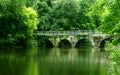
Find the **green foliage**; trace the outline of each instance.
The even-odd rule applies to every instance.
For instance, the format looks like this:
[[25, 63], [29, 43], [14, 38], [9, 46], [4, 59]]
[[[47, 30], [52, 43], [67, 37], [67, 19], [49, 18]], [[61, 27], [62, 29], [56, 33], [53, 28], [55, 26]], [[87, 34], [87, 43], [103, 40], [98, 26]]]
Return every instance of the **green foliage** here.
[[37, 3], [40, 1], [38, 0], [26, 0], [26, 6], [29, 7], [33, 7], [31, 8], [37, 9]]
[[120, 59], [119, 61], [120, 57], [120, 50], [118, 46], [114, 46], [113, 44], [109, 43], [107, 43], [107, 45], [106, 50], [109, 51], [110, 51], [109, 58], [110, 62], [109, 60], [110, 67], [110, 71], [109, 72], [113, 75], [119, 75], [120, 73], [120, 66], [119, 68], [120, 64]]
[[83, 30], [87, 29], [91, 30], [89, 29], [95, 29], [95, 26], [92, 20], [87, 14], [89, 6], [90, 5], [86, 3], [88, 2], [83, 1], [71, 0], [67, 1], [69, 0], [53, 0], [51, 1], [52, 7], [49, 5], [47, 1], [42, 1], [44, 2], [40, 1], [38, 4], [38, 12], [40, 20], [40, 22], [38, 26], [38, 30], [72, 30], [79, 29]]
[[113, 35], [117, 37], [116, 38], [114, 42], [115, 43], [119, 43], [120, 39], [120, 32], [119, 34], [120, 30], [119, 27], [120, 29], [120, 19], [119, 21], [120, 17], [119, 18], [120, 14], [120, 10], [119, 12], [120, 8], [120, 1], [118, 0], [96, 0], [95, 3], [92, 4], [91, 11], [89, 11], [88, 15], [91, 17], [94, 22], [94, 23], [97, 27], [97, 29], [98, 29], [104, 33], [108, 33]]
[[110, 2], [107, 0], [97, 0], [92, 4], [91, 5], [90, 11], [91, 10], [88, 14], [91, 18], [92, 17], [93, 20], [97, 28], [99, 29], [100, 26], [104, 24], [104, 20], [107, 15], [108, 15], [110, 11], [109, 10], [109, 6]]
[[[120, 16], [119, 18], [120, 12], [120, 1], [118, 0], [0, 0], [0, 41], [3, 42], [10, 42], [8, 43], [16, 44], [16, 42], [20, 42], [20, 40], [27, 40], [31, 37], [32, 37], [33, 30], [34, 30], [38, 27], [38, 30], [91, 30], [98, 29], [103, 32], [112, 34], [116, 36], [116, 38], [117, 44], [120, 40], [120, 37], [119, 39], [120, 33], [120, 20], [119, 22]], [[39, 25], [38, 22], [38, 21], [37, 16], [39, 19]]]
[[29, 40], [31, 38], [32, 38], [33, 29], [34, 31], [37, 27], [38, 22], [37, 18], [37, 14], [35, 10], [34, 9], [29, 7], [27, 8], [25, 5], [24, 1], [15, 0], [11, 1], [12, 0], [7, 0], [5, 1], [1, 1], [0, 6], [1, 10], [0, 8], [0, 15], [1, 13], [0, 20], [0, 40], [3, 40], [3, 42], [0, 42], [0, 44], [4, 44], [2, 45], [6, 44], [11, 45], [11, 44], [15, 45], [20, 44], [18, 45], [23, 45], [21, 44], [25, 45], [28, 39]]
[[39, 2], [38, 5], [38, 9], [37, 9], [39, 16], [39, 21], [40, 21], [38, 26], [38, 30], [47, 30], [50, 26], [50, 20], [49, 22], [50, 14], [50, 6], [49, 8], [46, 2]]
[[100, 30], [106, 33], [109, 33], [114, 35], [118, 38], [115, 39], [117, 43], [120, 41], [120, 36], [119, 38], [120, 34], [119, 31], [120, 33], [120, 28], [119, 30], [120, 26], [120, 19], [119, 21], [120, 17], [119, 18], [120, 14], [120, 10], [119, 12], [120, 8], [119, 9], [120, 5], [120, 1], [118, 0], [111, 0], [113, 1], [109, 3], [109, 11], [110, 11], [108, 15], [104, 18], [104, 24], [100, 26]]

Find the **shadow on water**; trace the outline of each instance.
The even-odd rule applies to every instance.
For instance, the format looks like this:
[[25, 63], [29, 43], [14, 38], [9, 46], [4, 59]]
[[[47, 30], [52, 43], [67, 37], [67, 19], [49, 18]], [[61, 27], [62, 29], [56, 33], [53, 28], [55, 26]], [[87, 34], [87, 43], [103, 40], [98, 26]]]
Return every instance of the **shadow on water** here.
[[40, 56], [47, 56], [50, 52], [52, 48], [39, 47], [37, 50], [37, 54], [35, 55]]
[[36, 64], [33, 60], [34, 60], [35, 51], [37, 50], [33, 49], [35, 50], [31, 49], [19, 48], [7, 48], [5, 49], [1, 49], [0, 52], [0, 75], [39, 75], [33, 70], [37, 68], [36, 66], [37, 62]]

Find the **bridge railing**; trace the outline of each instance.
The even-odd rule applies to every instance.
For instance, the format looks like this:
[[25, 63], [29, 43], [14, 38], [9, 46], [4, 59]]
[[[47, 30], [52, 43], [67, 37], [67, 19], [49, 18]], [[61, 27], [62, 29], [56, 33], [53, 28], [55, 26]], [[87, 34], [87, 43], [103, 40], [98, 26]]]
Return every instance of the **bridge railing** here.
[[34, 31], [34, 34], [32, 35], [74, 35], [87, 34], [96, 34], [100, 33], [96, 30], [70, 30], [72, 31], [66, 30], [68, 31]]

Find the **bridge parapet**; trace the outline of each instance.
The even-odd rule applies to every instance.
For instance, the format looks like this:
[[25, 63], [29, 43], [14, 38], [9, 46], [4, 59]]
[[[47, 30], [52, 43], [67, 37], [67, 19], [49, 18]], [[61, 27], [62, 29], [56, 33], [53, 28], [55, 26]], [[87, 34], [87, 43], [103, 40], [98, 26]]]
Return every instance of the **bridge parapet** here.
[[58, 35], [78, 35], [87, 34], [85, 35], [92, 34], [96, 34], [100, 33], [96, 30], [70, 30], [72, 31], [66, 30], [68, 31], [35, 31], [33, 35], [51, 35], [49, 36]]

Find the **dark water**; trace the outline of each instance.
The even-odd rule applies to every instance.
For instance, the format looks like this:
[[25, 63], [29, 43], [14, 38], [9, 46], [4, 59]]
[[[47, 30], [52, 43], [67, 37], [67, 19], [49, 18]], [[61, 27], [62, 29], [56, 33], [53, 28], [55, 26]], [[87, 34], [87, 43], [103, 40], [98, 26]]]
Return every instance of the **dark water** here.
[[103, 52], [99, 52], [101, 51], [97, 48], [88, 48], [74, 49], [76, 48], [64, 49], [55, 48], [49, 49], [39, 49], [33, 48], [27, 49], [23, 49], [15, 48], [17, 49], [12, 49], [8, 48], [10, 49], [0, 49], [0, 75], [109, 75], [111, 74], [107, 74], [107, 62], [108, 62], [105, 54], [107, 53]]

